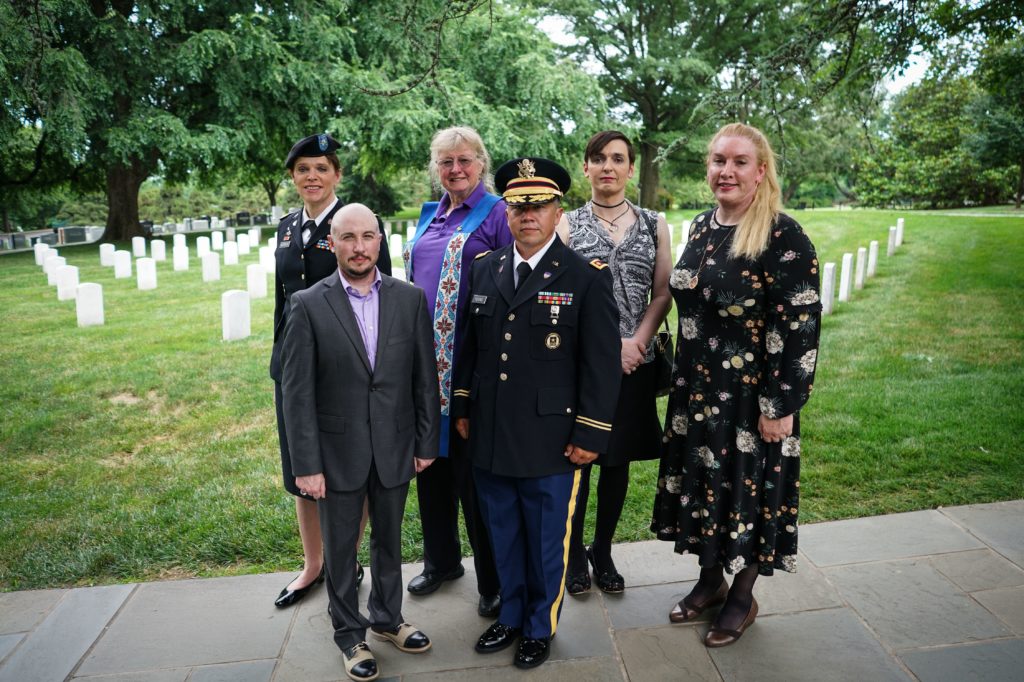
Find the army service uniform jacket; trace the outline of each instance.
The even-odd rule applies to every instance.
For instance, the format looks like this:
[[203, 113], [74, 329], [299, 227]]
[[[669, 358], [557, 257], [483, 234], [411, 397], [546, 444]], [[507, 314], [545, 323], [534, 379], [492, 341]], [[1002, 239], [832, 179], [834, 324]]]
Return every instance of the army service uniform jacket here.
[[514, 244], [478, 257], [471, 269], [468, 313], [470, 322], [453, 389], [452, 416], [470, 418], [470, 450], [473, 464], [494, 474], [513, 477], [537, 477], [569, 472], [576, 468], [563, 453], [569, 443], [599, 453], [606, 448], [621, 381], [620, 339], [610, 271], [600, 261], [587, 262], [556, 238], [519, 290], [514, 290]]
[[[282, 368], [281, 343], [283, 339], [292, 294], [310, 287], [338, 270], [338, 261], [328, 242], [331, 218], [345, 204], [339, 199], [303, 245], [302, 238], [302, 209], [288, 214], [279, 223], [277, 230], [277, 247], [275, 251], [275, 297], [273, 345], [270, 367], [270, 377], [277, 382], [282, 382]], [[382, 237], [377, 266], [381, 273], [391, 276], [391, 262], [382, 221], [378, 218], [378, 224]]]

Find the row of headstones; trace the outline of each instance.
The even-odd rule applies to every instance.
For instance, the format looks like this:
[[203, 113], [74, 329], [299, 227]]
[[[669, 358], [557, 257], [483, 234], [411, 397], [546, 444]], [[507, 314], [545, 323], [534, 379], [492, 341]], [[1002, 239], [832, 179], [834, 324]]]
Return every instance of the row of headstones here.
[[[832, 262], [825, 263], [822, 271], [821, 301], [823, 314], [832, 314], [837, 298], [839, 302], [848, 302], [853, 289], [863, 289], [866, 279], [875, 276], [879, 249], [879, 242], [873, 239], [867, 248], [859, 247], [854, 261], [854, 254], [846, 253], [842, 256], [839, 284], [838, 296], [835, 295], [835, 274], [836, 264]], [[893, 256], [897, 248], [903, 244], [904, 218], [899, 218], [896, 225], [889, 228], [887, 251], [887, 257]]]

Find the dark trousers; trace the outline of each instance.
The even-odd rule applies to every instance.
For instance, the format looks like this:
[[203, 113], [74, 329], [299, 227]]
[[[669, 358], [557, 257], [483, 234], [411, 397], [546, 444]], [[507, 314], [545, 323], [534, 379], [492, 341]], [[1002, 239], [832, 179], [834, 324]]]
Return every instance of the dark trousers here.
[[[346, 492], [327, 490], [325, 498], [317, 502], [325, 555], [326, 581], [336, 644], [344, 650], [366, 639], [366, 627], [372, 625], [380, 629], [391, 629], [403, 623], [401, 611], [403, 589], [401, 547], [401, 527], [409, 483], [391, 488], [382, 487], [375, 464], [371, 466], [367, 481], [360, 489]], [[356, 582], [356, 545], [364, 501], [367, 497], [371, 526], [370, 545], [371, 591], [368, 602], [369, 620], [359, 612]]]
[[456, 433], [453, 426], [450, 439], [449, 456], [436, 458], [434, 463], [417, 476], [417, 494], [422, 527], [425, 571], [449, 572], [462, 562], [462, 550], [459, 534], [458, 519], [460, 503], [474, 560], [478, 590], [481, 595], [491, 596], [499, 594], [500, 585], [487, 528], [483, 520], [472, 474], [467, 442]]
[[484, 516], [491, 536], [501, 584], [502, 605], [498, 621], [503, 624], [522, 629], [524, 637], [533, 638], [551, 637], [555, 632], [563, 601], [568, 544], [581, 474], [579, 470], [563, 474], [529, 478], [518, 478], [496, 475], [478, 468], [473, 468]]

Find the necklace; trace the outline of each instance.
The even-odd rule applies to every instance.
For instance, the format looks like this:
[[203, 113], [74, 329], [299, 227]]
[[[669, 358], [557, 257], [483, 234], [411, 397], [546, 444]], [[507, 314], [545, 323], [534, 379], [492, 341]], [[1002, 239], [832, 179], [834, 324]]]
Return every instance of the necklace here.
[[609, 209], [617, 208], [626, 202], [625, 196], [621, 201], [615, 204], [608, 205], [602, 204], [592, 199], [591, 203], [599, 207]]
[[[710, 262], [714, 257], [718, 250], [724, 245], [735, 226], [729, 226], [725, 234], [716, 247], [712, 248], [711, 239], [710, 234], [708, 243], [697, 269], [688, 282], [688, 288], [692, 290], [698, 286], [699, 276], [705, 266], [706, 262]], [[717, 220], [713, 214], [711, 221], [720, 228], [725, 229]]]
[[[615, 223], [618, 219], [625, 215], [630, 211], [630, 207], [626, 205], [626, 208], [620, 213], [610, 220], [602, 216], [592, 209], [592, 214], [600, 220], [608, 224], [608, 231], [617, 233], [619, 227]], [[618, 206], [625, 202], [625, 198], [621, 203], [614, 206]], [[601, 206], [600, 204], [596, 204], [594, 205]]]

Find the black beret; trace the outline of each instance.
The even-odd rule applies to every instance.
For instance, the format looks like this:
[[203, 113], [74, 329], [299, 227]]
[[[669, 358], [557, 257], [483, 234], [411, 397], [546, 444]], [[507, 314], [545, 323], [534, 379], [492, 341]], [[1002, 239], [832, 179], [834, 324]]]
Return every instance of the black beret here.
[[508, 204], [543, 204], [565, 195], [571, 186], [571, 178], [567, 170], [554, 161], [537, 157], [520, 157], [507, 162], [497, 169], [494, 180], [496, 188]]
[[290, 170], [298, 157], [313, 157], [324, 156], [329, 153], [333, 152], [340, 147], [339, 143], [327, 133], [312, 135], [304, 138], [295, 143], [288, 154], [284, 165]]

